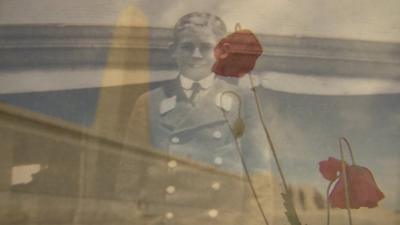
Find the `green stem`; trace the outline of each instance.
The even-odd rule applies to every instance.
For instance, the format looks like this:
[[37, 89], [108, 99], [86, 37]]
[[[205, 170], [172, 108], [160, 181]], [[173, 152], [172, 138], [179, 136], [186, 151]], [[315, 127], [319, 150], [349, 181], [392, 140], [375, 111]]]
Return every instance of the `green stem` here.
[[330, 225], [330, 209], [329, 194], [332, 184], [335, 182], [338, 177], [335, 178], [335, 179], [330, 182], [327, 188], [326, 194], [327, 210], [327, 225]]
[[239, 102], [239, 108], [238, 117], [240, 120], [241, 110], [241, 99], [239, 95], [235, 92], [231, 91], [226, 91], [221, 94], [220, 99], [221, 110], [223, 114], [225, 121], [229, 128], [231, 133], [233, 134], [236, 150], [237, 151], [241, 161], [242, 166], [243, 166], [246, 177], [254, 198], [256, 202], [258, 208], [263, 218], [265, 225], [270, 225], [269, 224], [268, 220], [258, 196], [254, 186], [254, 184], [250, 176], [250, 174], [244, 159], [241, 148], [239, 144], [233, 128], [231, 124], [230, 124], [226, 115], [226, 111], [222, 106], [222, 98], [224, 94], [229, 93], [235, 95]]
[[345, 200], [347, 212], [348, 213], [349, 225], [352, 225], [352, 219], [350, 205], [350, 200], [349, 191], [348, 180], [347, 176], [346, 167], [342, 145], [341, 139], [339, 139], [340, 153], [342, 164], [342, 175], [344, 179], [345, 193]]
[[282, 170], [278, 159], [277, 154], [270, 135], [264, 120], [264, 117], [259, 98], [257, 94], [254, 82], [251, 73], [249, 73], [249, 76], [253, 93], [255, 100], [258, 113], [263, 129], [268, 141], [268, 143], [273, 154], [274, 159], [278, 169], [279, 174], [283, 184], [284, 189], [286, 193], [289, 193], [288, 188], [288, 186]]
[[350, 154], [351, 159], [352, 161], [352, 165], [356, 165], [355, 160], [351, 146], [347, 138], [343, 137], [339, 138], [340, 143], [342, 141], [344, 141], [345, 142], [348, 148], [347, 148]]
[[[268, 143], [273, 154], [274, 159], [281, 179], [284, 189], [286, 195], [289, 196], [289, 192], [287, 183], [281, 167], [279, 161], [277, 154], [270, 135], [265, 122], [264, 119], [263, 110], [262, 112], [260, 101], [256, 91], [256, 87], [251, 73], [249, 73], [249, 77], [253, 94], [255, 99], [257, 109], [260, 120], [265, 134], [268, 141]], [[292, 205], [294, 216], [295, 216], [297, 221], [299, 221], [296, 210], [295, 209], [293, 205]]]
[[241, 24], [240, 23], [236, 23], [235, 26], [235, 32], [239, 31], [243, 28], [241, 28]]

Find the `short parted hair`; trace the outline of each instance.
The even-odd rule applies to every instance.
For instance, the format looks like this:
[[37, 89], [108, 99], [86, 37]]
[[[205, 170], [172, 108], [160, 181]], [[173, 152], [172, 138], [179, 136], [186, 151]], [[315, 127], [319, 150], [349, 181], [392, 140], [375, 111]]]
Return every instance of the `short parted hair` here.
[[174, 40], [175, 44], [178, 40], [178, 37], [179, 33], [187, 29], [193, 29], [193, 30], [206, 28], [211, 30], [216, 37], [220, 38], [224, 37], [227, 32], [227, 29], [225, 24], [221, 18], [215, 15], [209, 13], [203, 12], [192, 12], [181, 17], [175, 25], [174, 30]]

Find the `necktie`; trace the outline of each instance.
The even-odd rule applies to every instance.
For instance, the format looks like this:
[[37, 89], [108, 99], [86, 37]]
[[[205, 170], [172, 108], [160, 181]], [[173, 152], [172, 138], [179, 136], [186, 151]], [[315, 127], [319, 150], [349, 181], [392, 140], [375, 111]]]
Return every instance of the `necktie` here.
[[202, 88], [200, 84], [198, 82], [194, 82], [196, 83], [193, 83], [191, 90], [192, 90], [192, 93], [189, 99], [192, 105], [194, 105], [195, 99], [196, 101], [196, 96], [199, 94]]

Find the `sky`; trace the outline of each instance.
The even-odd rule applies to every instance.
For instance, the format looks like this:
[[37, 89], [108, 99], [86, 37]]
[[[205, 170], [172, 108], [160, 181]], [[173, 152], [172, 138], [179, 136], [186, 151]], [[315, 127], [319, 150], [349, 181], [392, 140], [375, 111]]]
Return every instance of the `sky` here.
[[[264, 89], [261, 93], [266, 119], [284, 171], [291, 182], [312, 185], [324, 193], [329, 182], [322, 177], [319, 171], [318, 163], [331, 157], [340, 158], [338, 138], [345, 137], [350, 141], [357, 164], [369, 168], [373, 173], [378, 184], [387, 197], [382, 202], [383, 206], [399, 209], [400, 196], [398, 191], [400, 187], [400, 153], [399, 149], [400, 143], [400, 113], [399, 94], [379, 95], [330, 96], [298, 94], [279, 92]], [[346, 159], [350, 163], [349, 155], [345, 152]]]

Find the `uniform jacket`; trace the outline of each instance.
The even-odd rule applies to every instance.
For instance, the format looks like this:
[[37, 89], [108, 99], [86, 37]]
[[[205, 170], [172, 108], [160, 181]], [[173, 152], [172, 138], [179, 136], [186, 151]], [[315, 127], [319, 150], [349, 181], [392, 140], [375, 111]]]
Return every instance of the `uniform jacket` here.
[[139, 97], [131, 114], [126, 135], [126, 144], [131, 144], [158, 149], [160, 154], [145, 156], [139, 159], [125, 158], [121, 160], [117, 181], [117, 193], [121, 199], [137, 203], [134, 214], [138, 224], [246, 224], [246, 204], [252, 200], [247, 181], [244, 177], [243, 168], [231, 133], [221, 111], [222, 106], [227, 112], [229, 122], [233, 122], [238, 117], [238, 100], [231, 95], [225, 95], [221, 98], [221, 93], [228, 90], [237, 92], [242, 98], [242, 117], [246, 125], [245, 134], [240, 140], [240, 144], [247, 163], [251, 163], [253, 159], [262, 157], [265, 145], [264, 136], [261, 132], [255, 106], [249, 90], [245, 91], [233, 84], [217, 78], [209, 89], [192, 104], [184, 94], [178, 79], [169, 81], [163, 85]]

